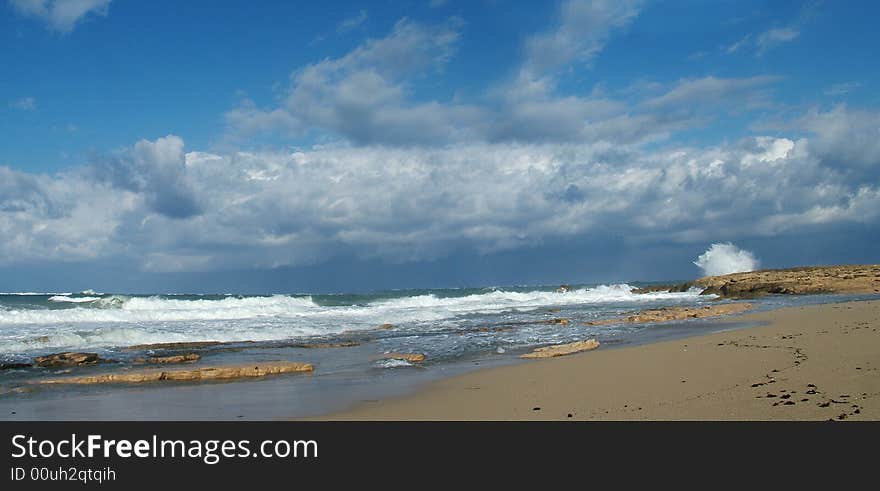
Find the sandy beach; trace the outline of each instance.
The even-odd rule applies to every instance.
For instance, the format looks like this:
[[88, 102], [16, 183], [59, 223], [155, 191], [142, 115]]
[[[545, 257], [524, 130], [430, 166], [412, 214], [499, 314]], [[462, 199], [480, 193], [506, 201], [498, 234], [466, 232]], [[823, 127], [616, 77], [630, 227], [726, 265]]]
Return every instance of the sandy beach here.
[[390, 420], [836, 420], [880, 420], [880, 300], [795, 307], [736, 317], [737, 321], [761, 321], [761, 326], [638, 346], [598, 350], [547, 360], [531, 360], [515, 365], [487, 369], [436, 382], [413, 395], [397, 399], [367, 402], [347, 412], [323, 416], [319, 419]]

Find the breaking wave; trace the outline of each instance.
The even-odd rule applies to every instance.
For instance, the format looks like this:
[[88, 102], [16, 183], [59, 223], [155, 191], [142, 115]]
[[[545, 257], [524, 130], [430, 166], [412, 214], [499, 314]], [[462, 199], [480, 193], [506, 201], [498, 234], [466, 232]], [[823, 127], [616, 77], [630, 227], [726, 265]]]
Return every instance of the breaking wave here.
[[631, 285], [619, 284], [577, 289], [563, 293], [541, 290], [528, 291], [474, 290], [453, 296], [431, 293], [396, 297], [360, 296], [342, 304], [335, 300], [316, 300], [311, 296], [215, 296], [207, 298], [195, 296], [145, 296], [68, 294], [43, 297], [41, 304], [4, 302], [0, 311], [0, 352], [18, 353], [51, 348], [91, 348], [180, 341], [266, 341], [318, 335], [331, 335], [351, 330], [370, 329], [385, 323], [401, 326], [431, 326], [444, 325], [475, 316], [507, 317], [527, 314], [543, 307], [615, 309], [615, 305], [636, 305], [647, 302], [698, 302], [711, 297], [699, 297], [699, 289], [686, 292], [657, 292], [637, 295]]
[[48, 301], [53, 302], [81, 303], [92, 302], [102, 300], [98, 297], [71, 297], [63, 295], [56, 295], [49, 298]]

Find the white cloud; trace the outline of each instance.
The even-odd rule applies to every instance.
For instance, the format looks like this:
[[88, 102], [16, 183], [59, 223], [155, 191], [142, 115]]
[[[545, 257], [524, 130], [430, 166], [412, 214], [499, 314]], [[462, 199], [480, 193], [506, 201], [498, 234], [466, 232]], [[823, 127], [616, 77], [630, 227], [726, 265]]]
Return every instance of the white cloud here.
[[732, 98], [739, 98], [743, 101], [753, 104], [763, 105], [767, 102], [762, 92], [755, 90], [765, 87], [778, 80], [778, 77], [766, 76], [760, 76], [744, 78], [718, 78], [710, 76], [701, 78], [681, 80], [667, 92], [659, 96], [645, 100], [642, 104], [646, 107], [654, 109], [685, 108], [696, 106], [705, 107], [706, 103], [718, 107], [718, 102], [728, 101]]
[[51, 29], [65, 33], [72, 31], [76, 24], [90, 14], [106, 16], [111, 0], [9, 0], [11, 5], [22, 15], [40, 18], [47, 23]]
[[407, 80], [439, 72], [452, 54], [459, 36], [455, 18], [441, 25], [428, 26], [402, 18], [387, 37], [370, 40], [344, 56], [311, 64], [293, 73], [290, 87], [281, 107], [261, 111], [248, 100], [225, 115], [232, 136], [268, 130], [301, 135], [309, 131], [325, 131], [360, 144], [378, 143], [408, 144], [421, 143], [441, 143], [456, 139], [472, 125], [479, 125], [480, 109], [464, 105], [444, 104], [435, 101], [415, 102], [410, 100]]
[[18, 99], [9, 103], [9, 107], [20, 110], [25, 111], [32, 111], [37, 109], [37, 105], [36, 101], [34, 97], [23, 97], [25, 98]]
[[880, 176], [880, 113], [873, 111], [853, 109], [844, 104], [840, 104], [825, 112], [814, 108], [795, 122], [794, 126], [813, 133], [816, 137], [811, 139], [811, 151], [821, 157], [828, 165], [858, 173], [860, 177], [865, 173], [876, 177]]
[[361, 10], [358, 14], [352, 17], [347, 18], [341, 21], [337, 26], [337, 33], [344, 33], [352, 30], [364, 23], [368, 18], [368, 14], [366, 10]]
[[[459, 21], [452, 19], [440, 25], [426, 25], [403, 19], [383, 38], [370, 40], [343, 56], [308, 65], [292, 73], [290, 86], [279, 105], [262, 108], [245, 98], [225, 115], [230, 141], [242, 141], [255, 135], [274, 134], [287, 138], [318, 136], [327, 141], [341, 140], [358, 145], [442, 145], [465, 142], [599, 142], [629, 143], [662, 140], [675, 131], [713, 119], [708, 109], [742, 111], [767, 107], [769, 86], [777, 80], [772, 77], [723, 78], [709, 77], [682, 81], [670, 86], [646, 82], [652, 89], [639, 104], [624, 103], [598, 91], [585, 95], [566, 95], [556, 93], [556, 70], [565, 64], [588, 61], [604, 44], [613, 29], [626, 25], [638, 11], [639, 2], [569, 2], [562, 5], [558, 23], [553, 29], [526, 41], [526, 54], [514, 79], [494, 88], [474, 102], [419, 100], [410, 88], [427, 77], [438, 77], [454, 52], [459, 36]], [[537, 62], [548, 58], [539, 54], [539, 46], [564, 47], [553, 63]]]
[[800, 34], [799, 30], [791, 27], [784, 27], [771, 29], [762, 33], [756, 38], [755, 43], [758, 55], [762, 55], [768, 50], [785, 43], [795, 40]]
[[742, 38], [738, 41], [733, 43], [725, 48], [727, 53], [733, 53], [738, 51], [742, 48], [748, 45], [752, 40], [752, 34], [747, 34]]
[[[562, 238], [611, 234], [640, 244], [669, 240], [694, 244], [782, 234], [811, 227], [843, 223], [880, 224], [880, 187], [872, 177], [855, 178], [848, 168], [829, 164], [846, 145], [848, 156], [859, 155], [863, 166], [876, 171], [880, 158], [873, 142], [851, 136], [869, 130], [880, 115], [841, 109], [809, 113], [800, 124], [816, 124], [807, 138], [763, 136], [706, 148], [680, 147], [652, 150], [641, 146], [611, 143], [461, 143], [454, 146], [324, 146], [292, 152], [185, 153], [183, 141], [175, 136], [139, 142], [122, 152], [55, 176], [34, 175], [0, 167], [0, 255], [5, 263], [32, 260], [82, 260], [123, 256], [149, 271], [210, 270], [311, 264], [345, 253], [397, 262], [440, 258], [454, 250], [495, 251], [535, 246]], [[826, 118], [841, 129], [830, 130], [817, 122]]]
[[533, 36], [526, 42], [526, 58], [522, 67], [523, 76], [531, 79], [538, 78], [562, 66], [572, 62], [587, 63], [603, 48], [611, 32], [629, 23], [638, 13], [642, 2], [638, 0], [566, 0], [561, 6], [556, 25], [548, 32]]
[[764, 55], [768, 51], [785, 43], [791, 42], [798, 38], [800, 34], [799, 28], [792, 26], [769, 29], [756, 35], [752, 33], [747, 34], [739, 40], [727, 46], [722, 47], [724, 51], [729, 54], [741, 51], [747, 48], [754, 50], [754, 54], [759, 57]]

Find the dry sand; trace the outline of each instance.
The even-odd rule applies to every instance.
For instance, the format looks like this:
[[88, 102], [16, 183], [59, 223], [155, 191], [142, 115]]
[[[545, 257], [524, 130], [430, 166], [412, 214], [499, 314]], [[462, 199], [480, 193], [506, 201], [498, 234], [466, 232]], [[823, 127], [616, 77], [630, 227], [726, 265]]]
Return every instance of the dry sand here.
[[880, 300], [788, 308], [740, 317], [736, 320], [769, 321], [768, 325], [632, 347], [599, 350], [554, 359], [530, 361], [514, 365], [483, 370], [436, 382], [417, 394], [403, 398], [366, 403], [349, 412], [324, 416], [318, 419], [401, 420], [729, 420], [880, 420]]

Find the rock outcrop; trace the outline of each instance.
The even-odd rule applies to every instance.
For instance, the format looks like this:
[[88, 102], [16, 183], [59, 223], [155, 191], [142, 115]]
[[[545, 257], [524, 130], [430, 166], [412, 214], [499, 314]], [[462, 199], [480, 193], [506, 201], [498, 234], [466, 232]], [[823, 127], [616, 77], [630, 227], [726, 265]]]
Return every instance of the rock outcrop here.
[[675, 285], [661, 285], [635, 289], [634, 293], [645, 293], [655, 291], [671, 291], [675, 292], [686, 291], [692, 287], [703, 289], [702, 295], [714, 294], [728, 298], [753, 298], [769, 294], [791, 294], [795, 295], [832, 293], [849, 294], [861, 294], [880, 293], [880, 265], [840, 265], [838, 266], [821, 266], [755, 271], [716, 276], [703, 277], [694, 281]]
[[194, 353], [189, 353], [189, 354], [166, 356], [157, 356], [141, 358], [138, 358], [133, 361], [137, 364], [174, 364], [195, 362], [201, 359], [201, 355]]
[[105, 361], [98, 354], [94, 353], [62, 352], [64, 353], [59, 353], [36, 357], [34, 361], [37, 366], [46, 368], [65, 367], [91, 365]]
[[564, 344], [541, 347], [536, 349], [532, 352], [520, 355], [520, 358], [532, 359], [543, 358], [548, 358], [566, 355], [595, 349], [599, 347], [600, 343], [593, 338], [588, 340], [580, 341]]
[[206, 367], [190, 369], [158, 370], [154, 369], [131, 371], [121, 371], [110, 373], [87, 376], [65, 377], [39, 380], [34, 383], [40, 384], [87, 384], [140, 383], [167, 381], [196, 381], [229, 380], [264, 377], [270, 375], [303, 372], [311, 372], [315, 369], [312, 364], [295, 362], [268, 362], [259, 364]]
[[589, 325], [603, 325], [623, 323], [651, 323], [711, 317], [741, 313], [754, 307], [749, 303], [729, 303], [711, 305], [684, 307], [680, 306], [674, 307], [667, 307], [642, 311], [637, 314], [621, 318], [604, 319], [585, 323]]
[[423, 362], [426, 358], [425, 354], [417, 353], [403, 353], [393, 352], [382, 355], [380, 359], [388, 359], [401, 360], [406, 361], [412, 363], [418, 363]]

